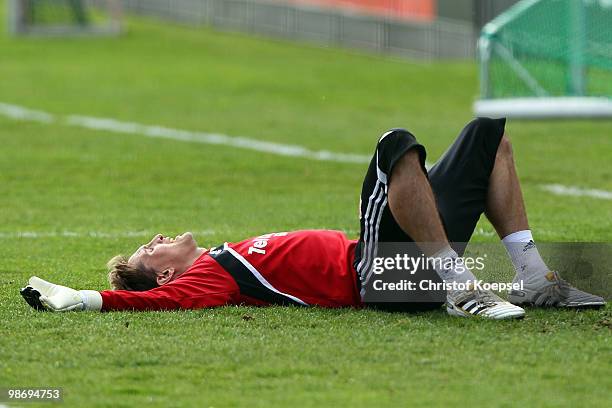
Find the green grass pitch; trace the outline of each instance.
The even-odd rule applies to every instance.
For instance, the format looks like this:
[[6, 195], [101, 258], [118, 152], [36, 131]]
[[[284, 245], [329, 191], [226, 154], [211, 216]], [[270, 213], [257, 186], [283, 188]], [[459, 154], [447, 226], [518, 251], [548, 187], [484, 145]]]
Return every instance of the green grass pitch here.
[[[609, 406], [611, 383], [610, 309], [582, 312], [529, 310], [526, 320], [513, 322], [476, 321], [449, 317], [442, 311], [411, 316], [364, 310], [229, 307], [211, 310], [152, 313], [34, 313], [17, 293], [32, 274], [76, 288], [106, 289], [104, 264], [113, 254], [130, 251], [155, 232], [173, 234], [192, 229], [205, 247], [270, 231], [310, 228], [341, 229], [356, 237], [358, 196], [365, 165], [310, 161], [230, 148], [81, 129], [64, 125], [22, 122], [0, 117], [0, 387], [63, 387], [65, 406], [323, 407], [342, 406]], [[421, 63], [175, 26], [150, 20], [129, 19], [129, 32], [121, 39], [16, 39], [0, 36], [0, 101], [61, 114], [84, 114], [192, 130], [223, 133], [340, 152], [370, 154], [379, 134], [392, 127], [408, 127], [426, 146], [433, 162], [470, 117], [477, 86], [475, 63]], [[612, 241], [612, 206], [610, 200], [552, 195], [539, 187], [543, 182], [612, 190], [612, 122], [515, 122], [508, 123], [530, 216], [531, 226], [540, 241]], [[483, 219], [477, 240], [495, 242], [491, 227]], [[14, 235], [25, 231], [39, 233], [38, 237]]]

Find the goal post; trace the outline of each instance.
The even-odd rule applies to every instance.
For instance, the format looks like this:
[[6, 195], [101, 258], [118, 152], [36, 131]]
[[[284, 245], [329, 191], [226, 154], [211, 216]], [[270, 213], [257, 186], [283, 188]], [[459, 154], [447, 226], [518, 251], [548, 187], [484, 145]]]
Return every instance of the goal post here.
[[120, 0], [8, 0], [8, 25], [10, 33], [17, 35], [114, 35], [121, 33], [121, 7]]
[[531, 118], [562, 117], [612, 117], [612, 0], [522, 0], [493, 20], [484, 27], [479, 38], [478, 49], [480, 72], [480, 98], [474, 105], [475, 113], [480, 116], [501, 116]]

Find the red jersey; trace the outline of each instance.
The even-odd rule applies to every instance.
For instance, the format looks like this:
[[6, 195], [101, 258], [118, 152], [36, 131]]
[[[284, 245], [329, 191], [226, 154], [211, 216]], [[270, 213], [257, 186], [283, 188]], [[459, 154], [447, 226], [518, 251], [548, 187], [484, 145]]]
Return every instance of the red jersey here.
[[330, 307], [357, 306], [361, 304], [356, 273], [352, 265], [357, 241], [347, 239], [343, 232], [326, 230], [308, 230], [267, 234], [235, 243], [226, 243], [222, 246], [207, 251], [196, 260], [193, 265], [175, 280], [162, 286], [142, 292], [119, 290], [101, 292], [104, 311], [133, 309], [142, 310], [193, 309], [237, 304], [256, 305], [283, 304]]

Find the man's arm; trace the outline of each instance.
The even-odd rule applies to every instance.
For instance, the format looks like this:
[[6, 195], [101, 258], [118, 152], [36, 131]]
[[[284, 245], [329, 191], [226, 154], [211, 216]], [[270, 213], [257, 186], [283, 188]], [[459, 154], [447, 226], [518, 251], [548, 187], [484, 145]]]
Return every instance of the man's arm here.
[[84, 290], [79, 291], [63, 286], [51, 283], [34, 276], [29, 279], [27, 286], [21, 290], [21, 294], [28, 304], [38, 310], [47, 310], [59, 312], [76, 310], [81, 311], [85, 310], [94, 311], [100, 311], [102, 308], [102, 297], [98, 291]]
[[177, 292], [175, 296], [163, 289], [169, 289], [162, 286], [148, 291], [138, 292], [133, 291], [117, 290], [114, 291], [108, 290], [100, 292], [102, 300], [102, 311], [133, 310], [166, 310], [189, 309], [196, 309], [221, 306], [232, 303], [233, 292], [224, 292], [200, 294], [191, 296], [180, 289], [173, 288], [173, 292]]
[[[69, 311], [101, 311], [124, 310], [161, 310], [194, 309], [219, 306], [235, 303], [239, 295], [239, 290], [234, 281], [220, 276], [221, 279], [204, 279], [196, 277], [187, 277], [151, 290], [142, 292], [121, 290], [113, 291], [108, 290], [102, 292], [87, 290], [78, 291], [70, 288], [45, 281], [37, 277], [30, 278], [28, 286], [20, 292], [28, 304], [38, 310], [46, 310], [58, 312]], [[214, 273], [206, 276], [212, 277]]]

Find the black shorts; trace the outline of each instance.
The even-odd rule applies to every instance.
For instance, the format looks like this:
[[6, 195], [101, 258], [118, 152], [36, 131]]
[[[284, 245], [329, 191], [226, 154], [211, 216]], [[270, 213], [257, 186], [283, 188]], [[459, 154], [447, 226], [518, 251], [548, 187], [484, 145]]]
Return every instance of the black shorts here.
[[[478, 118], [469, 123], [461, 132], [455, 141], [440, 159], [429, 171], [425, 169], [426, 150], [409, 131], [401, 129], [394, 129], [387, 132], [380, 138], [363, 183], [360, 206], [360, 238], [355, 254], [354, 265], [363, 287], [372, 265], [378, 243], [391, 242], [415, 242], [403, 231], [394, 218], [387, 204], [387, 191], [393, 166], [405, 153], [412, 149], [416, 150], [419, 154], [421, 165], [428, 178], [435, 197], [442, 222], [448, 238], [455, 250], [462, 255], [479, 219], [485, 208], [489, 179], [494, 165], [497, 149], [504, 133], [505, 119]], [[430, 304], [420, 304], [415, 302], [405, 307], [416, 310], [438, 307], [441, 302], [437, 301]], [[422, 271], [422, 273], [435, 275], [427, 278], [438, 279], [434, 271]], [[388, 310], [393, 305], [386, 305]]]

